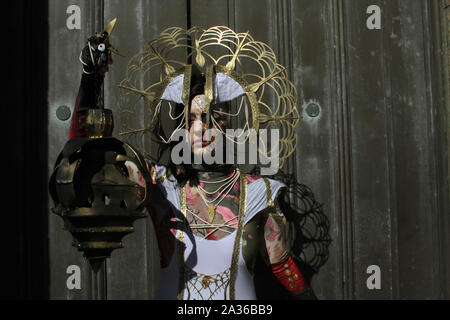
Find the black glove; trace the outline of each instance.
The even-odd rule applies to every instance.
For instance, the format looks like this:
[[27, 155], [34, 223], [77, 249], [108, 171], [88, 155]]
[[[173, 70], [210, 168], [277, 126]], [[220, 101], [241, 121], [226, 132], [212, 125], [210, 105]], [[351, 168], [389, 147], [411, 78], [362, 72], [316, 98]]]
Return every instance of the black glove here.
[[86, 45], [83, 49], [80, 55], [79, 59], [82, 64], [84, 73], [89, 74], [98, 74], [102, 76], [108, 71], [108, 65], [112, 63], [111, 52], [109, 49], [110, 46], [107, 37], [103, 35], [97, 35], [89, 38]]

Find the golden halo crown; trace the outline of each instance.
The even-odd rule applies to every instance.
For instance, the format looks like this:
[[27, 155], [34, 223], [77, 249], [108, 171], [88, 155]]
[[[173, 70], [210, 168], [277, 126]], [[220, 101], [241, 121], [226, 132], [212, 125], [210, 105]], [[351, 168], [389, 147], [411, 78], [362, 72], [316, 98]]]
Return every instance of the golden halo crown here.
[[[297, 91], [293, 83], [289, 80], [286, 68], [279, 64], [272, 48], [263, 42], [255, 41], [249, 33], [237, 33], [225, 26], [215, 26], [206, 30], [196, 27], [186, 30], [176, 27], [169, 28], [162, 32], [159, 37], [148, 43], [142, 52], [131, 58], [128, 64], [125, 77], [118, 86], [122, 91], [119, 107], [122, 120], [121, 136], [128, 137], [153, 132], [159, 124], [158, 117], [162, 109], [161, 102], [165, 100], [184, 105], [183, 125], [188, 123], [189, 102], [193, 97], [189, 97], [193, 68], [198, 69], [206, 77], [205, 90], [207, 113], [209, 113], [209, 105], [218, 98], [218, 92], [227, 92], [227, 89], [220, 86], [233, 86], [242, 90], [243, 96], [250, 105], [251, 119], [247, 128], [256, 130], [274, 128], [279, 129], [279, 140], [278, 153], [281, 168], [285, 161], [295, 150], [297, 142], [296, 128], [300, 120], [300, 115], [297, 108], [298, 98]], [[148, 120], [133, 126], [136, 121], [130, 121], [130, 116], [137, 115], [139, 100], [144, 101]], [[273, 150], [260, 150], [270, 156]], [[262, 149], [268, 147], [262, 143]], [[137, 96], [142, 99], [130, 98]], [[231, 98], [236, 98], [231, 94]]]

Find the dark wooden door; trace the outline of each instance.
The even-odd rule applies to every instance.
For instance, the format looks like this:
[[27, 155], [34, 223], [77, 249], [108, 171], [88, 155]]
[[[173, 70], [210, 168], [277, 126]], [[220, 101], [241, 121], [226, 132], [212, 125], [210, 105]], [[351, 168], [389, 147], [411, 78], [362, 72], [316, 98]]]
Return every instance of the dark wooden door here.
[[[313, 281], [313, 288], [321, 299], [390, 299], [449, 298], [450, 285], [448, 180], [446, 134], [445, 84], [442, 61], [443, 49], [439, 30], [444, 1], [430, 0], [135, 0], [83, 1], [50, 0], [49, 115], [49, 170], [68, 137], [69, 120], [57, 118], [57, 112], [63, 106], [73, 107], [81, 75], [78, 55], [88, 36], [102, 29], [103, 22], [119, 17], [112, 39], [114, 45], [127, 55], [126, 59], [117, 57], [105, 81], [105, 106], [114, 110], [118, 97], [117, 85], [123, 77], [128, 59], [142, 49], [145, 43], [170, 26], [178, 27], [227, 25], [239, 32], [250, 31], [254, 38], [268, 43], [277, 53], [280, 63], [288, 67], [289, 73], [301, 96], [302, 121], [298, 128], [299, 145], [287, 168], [303, 183], [309, 186], [322, 204], [330, 224], [331, 243], [328, 260]], [[125, 248], [114, 252], [108, 263], [108, 297], [114, 299], [148, 299], [152, 297], [158, 273], [158, 262], [152, 258], [157, 255], [150, 219], [135, 222], [136, 232], [124, 238]], [[71, 238], [63, 229], [60, 218], [50, 214], [49, 224], [51, 297], [61, 299], [90, 299], [90, 271], [81, 254], [70, 246]], [[81, 266], [82, 289], [68, 290], [66, 268], [71, 265]], [[367, 286], [369, 266], [379, 266], [382, 288], [371, 290]], [[81, 27], [69, 30], [67, 20], [74, 11], [66, 12], [71, 4], [80, 7]], [[367, 9], [374, 4], [380, 9], [380, 29], [369, 29], [366, 24], [374, 12]]]

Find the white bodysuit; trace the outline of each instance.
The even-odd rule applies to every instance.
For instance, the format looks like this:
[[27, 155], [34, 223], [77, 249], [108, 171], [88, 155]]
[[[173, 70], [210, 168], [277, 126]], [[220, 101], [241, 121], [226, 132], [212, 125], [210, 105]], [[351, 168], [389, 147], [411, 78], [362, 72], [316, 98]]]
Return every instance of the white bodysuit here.
[[[185, 245], [184, 256], [184, 273], [187, 280], [184, 286], [183, 300], [230, 300], [230, 274], [233, 250], [237, 229], [233, 233], [219, 240], [208, 240], [196, 236], [189, 232], [184, 232], [184, 241]], [[178, 280], [180, 273], [178, 258], [178, 237], [181, 231], [177, 229], [177, 234], [174, 254], [168, 267], [160, 270], [159, 283], [155, 299], [177, 299], [179, 287]], [[248, 270], [242, 254], [242, 248], [245, 236], [240, 239], [239, 257], [237, 262], [235, 288], [235, 299], [242, 300], [256, 300], [253, 277]], [[256, 215], [267, 207], [267, 200], [266, 185], [263, 179], [259, 179], [247, 185], [247, 196], [244, 225], [251, 221]], [[175, 178], [171, 177], [162, 182], [160, 186], [165, 192], [174, 209], [177, 220], [184, 215], [180, 212], [180, 190]], [[268, 179], [271, 185], [272, 201], [274, 201], [283, 184], [277, 181]], [[163, 169], [159, 166], [159, 175]]]

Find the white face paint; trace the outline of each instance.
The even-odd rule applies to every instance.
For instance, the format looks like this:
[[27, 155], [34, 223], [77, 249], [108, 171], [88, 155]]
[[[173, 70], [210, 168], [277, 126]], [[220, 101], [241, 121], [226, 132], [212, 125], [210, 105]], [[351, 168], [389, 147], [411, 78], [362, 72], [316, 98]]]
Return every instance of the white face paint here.
[[214, 136], [217, 134], [217, 130], [214, 128], [210, 129], [210, 133], [211, 139], [208, 138], [206, 129], [206, 124], [202, 118], [206, 111], [206, 97], [203, 95], [198, 95], [194, 97], [191, 103], [191, 109], [189, 115], [189, 129], [191, 148], [195, 156], [204, 156], [212, 153], [216, 146], [215, 140]]

